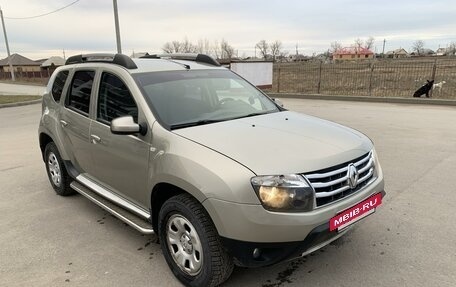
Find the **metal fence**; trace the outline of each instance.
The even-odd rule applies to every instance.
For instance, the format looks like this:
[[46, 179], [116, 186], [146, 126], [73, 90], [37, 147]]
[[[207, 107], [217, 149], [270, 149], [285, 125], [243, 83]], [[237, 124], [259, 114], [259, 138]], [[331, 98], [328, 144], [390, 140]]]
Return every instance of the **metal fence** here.
[[456, 99], [456, 58], [436, 59], [400, 59], [380, 60], [340, 63], [311, 62], [291, 63], [275, 63], [273, 70], [273, 92], [341, 95], [368, 96], [377, 97], [412, 97], [413, 93], [428, 80], [433, 80], [437, 83], [445, 81], [441, 89], [435, 89], [432, 94], [432, 98]]
[[[29, 82], [46, 84], [55, 69], [49, 69], [51, 70], [44, 69], [40, 71], [16, 71], [15, 73], [15, 77], [17, 81], [24, 82]], [[4, 80], [9, 81], [11, 80], [11, 76], [10, 72], [0, 71], [0, 80]]]

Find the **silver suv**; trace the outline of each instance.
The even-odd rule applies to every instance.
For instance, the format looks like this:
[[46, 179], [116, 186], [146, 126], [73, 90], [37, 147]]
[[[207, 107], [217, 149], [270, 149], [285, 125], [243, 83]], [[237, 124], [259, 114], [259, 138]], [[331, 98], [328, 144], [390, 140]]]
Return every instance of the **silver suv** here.
[[148, 55], [140, 59], [132, 59], [124, 55], [91, 54], [70, 57], [64, 66], [57, 69], [50, 80], [43, 98], [42, 113], [39, 129], [39, 143], [50, 182], [57, 194], [65, 196], [78, 192], [139, 231], [148, 234], [157, 233], [166, 261], [177, 278], [187, 286], [214, 286], [222, 283], [230, 276], [234, 265], [249, 267], [265, 266], [311, 253], [340, 237], [356, 222], [374, 212], [385, 194], [382, 171], [371, 141], [358, 131], [327, 121], [287, 110], [238, 75], [220, 66], [218, 62], [206, 55]]

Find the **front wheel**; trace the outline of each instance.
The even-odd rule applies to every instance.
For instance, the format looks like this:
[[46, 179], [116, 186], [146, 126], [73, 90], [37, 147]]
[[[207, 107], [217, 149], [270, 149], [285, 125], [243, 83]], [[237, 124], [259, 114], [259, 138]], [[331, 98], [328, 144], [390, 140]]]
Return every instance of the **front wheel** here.
[[218, 234], [208, 214], [201, 204], [188, 194], [181, 194], [171, 198], [164, 203], [159, 213], [159, 226], [158, 230], [162, 249], [166, 260], [173, 273], [181, 282], [187, 286], [216, 286], [224, 282], [231, 274], [234, 266], [231, 258], [221, 245]]
[[67, 172], [62, 159], [56, 146], [52, 141], [46, 145], [45, 150], [45, 158], [46, 170], [51, 184], [57, 194], [62, 196], [66, 196], [71, 195], [77, 193], [70, 187], [71, 179]]

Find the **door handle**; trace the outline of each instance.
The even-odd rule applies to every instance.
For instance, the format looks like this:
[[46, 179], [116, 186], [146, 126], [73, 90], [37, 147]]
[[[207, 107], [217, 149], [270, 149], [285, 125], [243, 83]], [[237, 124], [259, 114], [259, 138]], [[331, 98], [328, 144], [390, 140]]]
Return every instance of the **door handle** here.
[[60, 122], [62, 126], [62, 127], [66, 127], [68, 124], [69, 123], [63, 120], [60, 120]]
[[96, 144], [101, 142], [101, 138], [99, 136], [95, 135], [91, 135], [91, 139], [93, 144]]

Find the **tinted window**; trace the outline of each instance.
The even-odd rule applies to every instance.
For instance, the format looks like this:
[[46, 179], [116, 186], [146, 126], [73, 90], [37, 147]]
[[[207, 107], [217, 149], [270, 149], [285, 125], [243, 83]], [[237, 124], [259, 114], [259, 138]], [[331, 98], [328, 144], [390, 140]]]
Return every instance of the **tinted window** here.
[[88, 115], [89, 111], [90, 101], [90, 96], [92, 88], [94, 76], [95, 76], [95, 71], [77, 71], [74, 75], [71, 85], [67, 105], [76, 110]]
[[63, 88], [65, 84], [69, 72], [67, 71], [62, 71], [58, 73], [54, 81], [52, 88], [52, 95], [55, 101], [58, 102], [59, 102], [62, 94]]
[[103, 73], [101, 80], [98, 98], [97, 115], [98, 120], [106, 122], [111, 122], [112, 119], [130, 114], [134, 119], [135, 122], [138, 122], [138, 108], [130, 92], [125, 84], [118, 77], [108, 73]]

